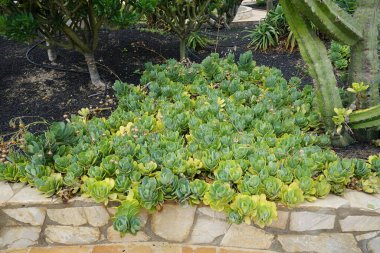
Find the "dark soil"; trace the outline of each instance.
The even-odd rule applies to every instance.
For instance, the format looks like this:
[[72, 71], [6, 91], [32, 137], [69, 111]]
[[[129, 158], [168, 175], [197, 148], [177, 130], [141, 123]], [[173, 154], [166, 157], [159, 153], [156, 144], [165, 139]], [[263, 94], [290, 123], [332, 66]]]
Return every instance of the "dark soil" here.
[[375, 146], [371, 144], [360, 143], [356, 143], [347, 147], [341, 148], [334, 148], [334, 151], [340, 156], [346, 158], [355, 158], [366, 159], [370, 156], [376, 154], [376, 155], [380, 153], [380, 148]]

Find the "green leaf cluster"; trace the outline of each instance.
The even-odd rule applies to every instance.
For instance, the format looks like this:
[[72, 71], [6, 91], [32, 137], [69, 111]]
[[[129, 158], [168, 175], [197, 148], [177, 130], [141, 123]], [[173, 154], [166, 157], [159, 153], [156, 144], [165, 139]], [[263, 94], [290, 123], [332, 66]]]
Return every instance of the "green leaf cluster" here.
[[139, 87], [116, 82], [114, 87], [120, 106], [107, 118], [88, 118], [86, 110], [82, 110], [80, 115], [73, 115], [68, 123], [54, 123], [45, 133], [34, 135], [29, 133], [24, 136], [22, 152], [12, 151], [6, 164], [0, 164], [0, 180], [27, 182], [50, 196], [63, 189], [81, 193], [103, 203], [117, 201], [121, 202], [114, 219], [114, 227], [123, 234], [138, 232], [140, 225], [138, 214], [141, 207], [153, 212], [167, 200], [174, 200], [183, 205], [196, 205], [204, 203], [213, 209], [227, 213], [230, 223], [253, 222], [262, 227], [277, 219], [276, 202], [292, 207], [306, 200], [311, 201], [325, 196], [330, 192], [341, 194], [354, 177], [359, 180], [362, 189], [368, 192], [378, 192], [378, 181], [380, 160], [378, 156], [371, 157], [368, 162], [355, 159], [340, 159], [329, 147], [329, 137], [322, 134], [320, 115], [313, 108], [315, 94], [310, 86], [299, 88], [297, 79], [286, 81], [279, 70], [256, 65], [252, 58], [252, 53], [246, 53], [235, 63], [233, 54], [224, 59], [213, 53], [201, 63], [185, 66], [173, 60], [161, 65], [147, 64]]

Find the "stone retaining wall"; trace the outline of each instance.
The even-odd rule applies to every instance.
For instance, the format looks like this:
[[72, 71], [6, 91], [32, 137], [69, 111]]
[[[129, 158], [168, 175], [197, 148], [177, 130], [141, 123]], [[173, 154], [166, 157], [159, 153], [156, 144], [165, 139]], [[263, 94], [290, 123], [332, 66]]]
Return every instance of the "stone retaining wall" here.
[[[111, 206], [107, 208], [88, 199], [75, 198], [64, 204], [60, 199], [46, 198], [33, 189], [22, 184], [9, 184], [0, 182], [0, 250], [15, 248], [32, 248], [21, 252], [56, 252], [62, 245], [93, 245], [80, 247], [87, 250], [86, 252], [93, 252], [100, 247], [116, 248], [147, 247], [151, 250], [131, 251], [123, 252], [200, 252], [313, 252], [330, 253], [334, 252], [355, 253], [380, 252], [380, 195], [370, 195], [349, 190], [343, 197], [331, 196], [313, 203], [306, 203], [291, 210], [282, 206], [278, 207], [279, 220], [263, 230], [253, 225], [232, 225], [227, 222], [224, 214], [215, 212], [207, 207], [181, 207], [173, 203], [164, 204], [162, 211], [152, 214], [145, 212], [141, 214], [143, 228], [136, 236], [128, 235], [122, 238], [112, 227], [111, 217], [115, 211]], [[169, 246], [175, 250], [164, 250]], [[153, 250], [160, 248], [160, 251]]]

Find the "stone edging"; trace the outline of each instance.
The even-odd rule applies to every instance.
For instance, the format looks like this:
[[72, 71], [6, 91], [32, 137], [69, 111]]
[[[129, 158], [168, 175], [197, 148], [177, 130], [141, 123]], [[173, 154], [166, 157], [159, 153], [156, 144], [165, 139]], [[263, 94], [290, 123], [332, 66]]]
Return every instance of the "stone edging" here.
[[[172, 203], [165, 204], [161, 212], [150, 214], [146, 212], [141, 212], [142, 229], [136, 236], [128, 235], [122, 238], [112, 227], [111, 217], [116, 209], [111, 207], [107, 208], [88, 199], [80, 198], [74, 198], [64, 205], [60, 199], [46, 198], [34, 189], [20, 184], [8, 184], [0, 181], [0, 249], [35, 247], [56, 247], [64, 245], [99, 245], [114, 243], [120, 243], [129, 245], [151, 245], [152, 249], [143, 252], [156, 252], [152, 247], [158, 244], [177, 245], [175, 251], [161, 251], [165, 252], [221, 252], [234, 252], [234, 248], [238, 248], [237, 252], [319, 252], [376, 253], [380, 252], [380, 196], [351, 191], [347, 191], [343, 197], [330, 195], [325, 199], [310, 203], [305, 203], [293, 209], [288, 209], [282, 206], [278, 207], [279, 220], [265, 229], [261, 229], [253, 225], [232, 225], [227, 222], [224, 214], [215, 212], [206, 206], [184, 208]], [[196, 248], [201, 245], [211, 251], [190, 251], [191, 246]], [[54, 252], [44, 248], [37, 251], [32, 248], [28, 253], [43, 252]], [[101, 246], [86, 246], [87, 252]], [[121, 245], [111, 247], [127, 247]], [[232, 251], [224, 251], [227, 247]]]

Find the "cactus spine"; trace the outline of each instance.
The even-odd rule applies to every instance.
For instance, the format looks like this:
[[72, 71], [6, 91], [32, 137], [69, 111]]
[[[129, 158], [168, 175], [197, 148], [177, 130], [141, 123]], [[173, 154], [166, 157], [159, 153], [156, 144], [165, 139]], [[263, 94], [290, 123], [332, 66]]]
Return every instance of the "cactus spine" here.
[[[342, 105], [333, 68], [327, 54], [327, 49], [323, 43], [311, 28], [310, 21], [319, 29], [327, 33], [334, 39], [342, 43], [352, 46], [352, 54], [350, 70], [350, 80], [357, 82], [364, 82], [370, 85], [368, 92], [369, 98], [365, 105], [370, 106], [378, 105], [379, 101], [379, 60], [377, 52], [377, 39], [379, 22], [380, 0], [360, 0], [358, 4], [358, 8], [353, 16], [346, 13], [330, 0], [280, 0], [289, 25], [295, 36], [299, 45], [301, 53], [306, 63], [308, 64], [311, 76], [314, 78], [320, 111], [324, 119], [327, 131], [334, 135], [335, 131], [335, 127], [331, 119], [335, 115], [334, 108], [341, 108]], [[380, 122], [380, 110], [375, 108], [370, 115], [367, 110], [363, 110], [352, 115], [353, 121], [351, 122], [354, 129], [369, 127], [373, 127]], [[347, 133], [345, 133], [338, 138], [332, 138], [334, 144], [342, 146], [348, 145], [351, 141]], [[355, 121], [359, 117], [363, 119], [359, 121]]]

